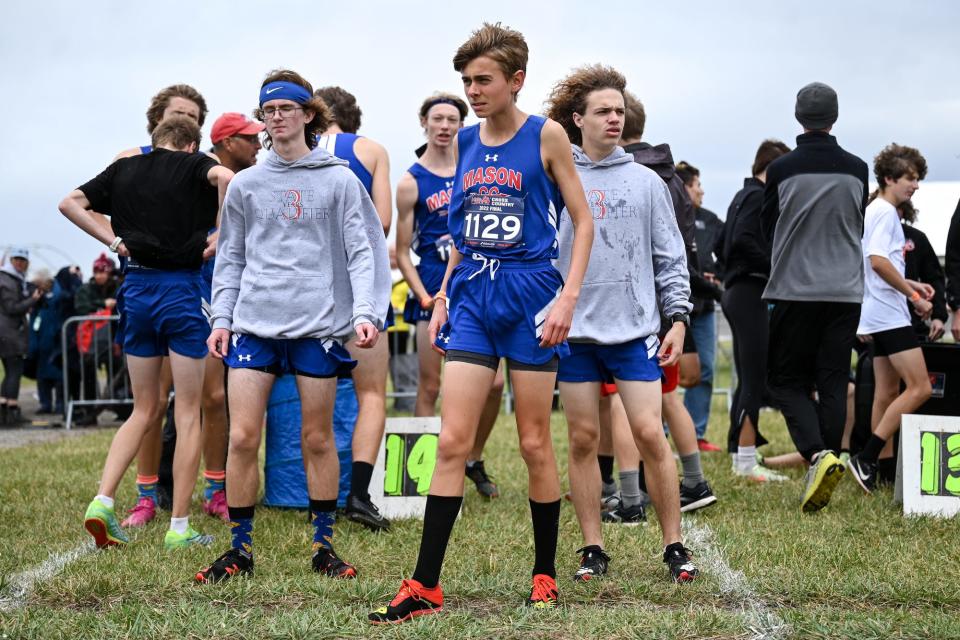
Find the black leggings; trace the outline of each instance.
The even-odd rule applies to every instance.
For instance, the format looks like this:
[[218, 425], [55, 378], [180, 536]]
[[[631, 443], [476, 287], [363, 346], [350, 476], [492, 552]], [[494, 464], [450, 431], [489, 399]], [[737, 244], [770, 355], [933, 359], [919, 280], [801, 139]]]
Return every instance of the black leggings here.
[[728, 452], [733, 453], [737, 451], [740, 432], [745, 418], [749, 417], [756, 431], [756, 446], [767, 443], [760, 433], [758, 415], [763, 402], [766, 386], [769, 325], [766, 301], [761, 298], [766, 282], [758, 278], [746, 278], [734, 281], [723, 293], [721, 303], [722, 309], [730, 325], [733, 336], [733, 350], [738, 382], [733, 398], [730, 414], [730, 425], [728, 439]]
[[0, 390], [0, 397], [6, 400], [12, 401], [16, 403], [19, 395], [20, 383], [24, 368], [24, 358], [19, 355], [2, 357], [2, 362], [4, 369], [4, 376]]

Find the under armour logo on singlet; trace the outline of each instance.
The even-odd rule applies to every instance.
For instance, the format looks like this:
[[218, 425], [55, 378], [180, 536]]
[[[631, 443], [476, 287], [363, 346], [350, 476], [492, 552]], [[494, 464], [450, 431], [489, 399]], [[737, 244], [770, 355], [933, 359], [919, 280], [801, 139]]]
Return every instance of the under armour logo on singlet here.
[[252, 359], [252, 355], [247, 354], [249, 355], [239, 355], [238, 357], [238, 361], [241, 362], [250, 362]]
[[445, 181], [445, 185], [447, 189], [451, 189], [453, 187], [454, 183], [453, 181]]
[[492, 154], [494, 155], [486, 154], [485, 157], [485, 161], [488, 162], [492, 161], [497, 163], [498, 159], [498, 154]]

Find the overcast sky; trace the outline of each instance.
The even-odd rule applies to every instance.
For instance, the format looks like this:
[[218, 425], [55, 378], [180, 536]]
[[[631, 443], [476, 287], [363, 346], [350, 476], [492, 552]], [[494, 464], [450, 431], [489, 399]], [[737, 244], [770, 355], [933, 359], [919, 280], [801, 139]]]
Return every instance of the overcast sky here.
[[920, 147], [930, 165], [928, 180], [960, 180], [960, 47], [957, 43], [960, 3], [948, 0], [910, 3], [887, 1], [604, 3], [565, 0], [495, 3], [497, 12], [475, 3], [267, 1], [64, 2], [5, 3], [0, 29], [0, 75], [4, 89], [0, 115], [7, 126], [0, 152], [0, 247], [19, 243], [34, 247], [35, 266], [60, 267], [68, 260], [81, 264], [86, 275], [101, 247], [58, 214], [56, 204], [67, 192], [101, 171], [120, 150], [149, 142], [144, 113], [152, 95], [163, 86], [184, 82], [199, 88], [209, 106], [204, 146], [213, 120], [223, 111], [252, 111], [263, 76], [273, 68], [290, 66], [316, 86], [339, 85], [356, 94], [364, 113], [361, 133], [382, 142], [391, 154], [393, 184], [414, 159], [413, 150], [423, 141], [416, 113], [422, 99], [435, 90], [462, 91], [451, 61], [455, 49], [483, 20], [498, 21], [524, 32], [531, 50], [527, 81], [518, 101], [522, 110], [538, 113], [551, 85], [576, 65], [601, 62], [620, 69], [647, 109], [646, 141], [671, 143], [675, 160], [686, 160], [701, 169], [707, 207], [722, 215], [748, 172], [758, 143], [768, 136], [793, 144], [799, 128], [792, 115], [796, 90], [813, 79], [831, 84], [839, 93], [840, 117], [834, 131], [843, 147], [869, 161], [889, 141]]

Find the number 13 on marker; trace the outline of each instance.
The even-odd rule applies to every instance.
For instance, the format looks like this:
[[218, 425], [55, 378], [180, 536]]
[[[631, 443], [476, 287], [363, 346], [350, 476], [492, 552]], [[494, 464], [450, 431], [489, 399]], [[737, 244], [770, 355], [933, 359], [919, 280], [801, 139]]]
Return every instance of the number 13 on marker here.
[[436, 459], [438, 436], [433, 434], [388, 434], [386, 438], [385, 455], [384, 496], [424, 496], [428, 493]]

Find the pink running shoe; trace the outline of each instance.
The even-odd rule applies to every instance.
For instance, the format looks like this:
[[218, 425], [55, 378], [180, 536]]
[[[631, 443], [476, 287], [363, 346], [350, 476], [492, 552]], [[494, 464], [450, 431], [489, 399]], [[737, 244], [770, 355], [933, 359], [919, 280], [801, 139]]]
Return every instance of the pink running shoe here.
[[218, 518], [229, 523], [229, 518], [225, 490], [215, 491], [210, 500], [203, 500], [203, 511], [210, 516]]
[[141, 497], [133, 508], [128, 511], [129, 515], [121, 523], [121, 527], [140, 527], [144, 526], [153, 520], [156, 515], [156, 506], [154, 500], [148, 497]]

